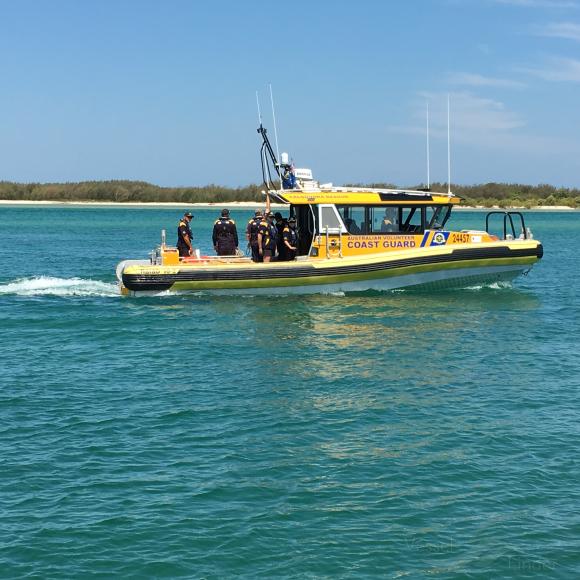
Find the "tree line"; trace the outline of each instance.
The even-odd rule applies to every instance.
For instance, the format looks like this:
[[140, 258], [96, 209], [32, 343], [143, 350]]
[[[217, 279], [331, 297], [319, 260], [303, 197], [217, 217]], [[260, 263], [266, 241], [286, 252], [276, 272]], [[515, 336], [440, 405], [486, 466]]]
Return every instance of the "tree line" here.
[[[252, 184], [244, 187], [230, 188], [212, 184], [201, 187], [162, 187], [145, 182], [135, 181], [113, 180], [115, 181], [90, 181], [75, 183], [23, 183], [0, 182], [0, 200], [59, 201], [136, 202], [220, 203], [240, 201], [260, 201], [264, 198], [261, 193], [262, 186]], [[505, 183], [488, 183], [476, 185], [452, 185], [452, 192], [464, 198], [464, 205], [493, 206], [505, 207], [514, 206], [531, 208], [540, 205], [563, 205], [573, 207], [580, 207], [580, 188], [559, 188], [546, 184], [532, 185]], [[350, 184], [359, 187], [396, 188], [394, 184], [382, 183]], [[447, 184], [433, 183], [430, 191], [447, 192]], [[410, 187], [414, 190], [425, 186], [421, 184]]]
[[147, 182], [116, 180], [112, 181], [91, 181], [75, 183], [51, 183], [43, 184], [35, 183], [23, 184], [8, 182], [0, 182], [0, 200], [62, 201], [133, 202], [159, 202], [198, 203], [246, 201], [258, 201], [262, 199], [261, 188], [255, 185], [236, 188], [228, 188], [212, 184], [202, 187], [161, 187]]
[[[463, 198], [463, 205], [491, 207], [495, 206], [504, 207], [522, 207], [529, 208], [539, 206], [559, 206], [580, 207], [580, 188], [560, 188], [547, 184], [531, 185], [512, 183], [491, 183], [468, 185], [451, 184], [451, 192]], [[397, 188], [395, 184], [383, 183], [373, 183], [371, 184], [348, 184], [357, 187], [388, 188]], [[430, 191], [446, 193], [448, 188], [447, 183], [436, 183], [431, 184]], [[409, 187], [409, 189], [426, 189], [425, 183]]]

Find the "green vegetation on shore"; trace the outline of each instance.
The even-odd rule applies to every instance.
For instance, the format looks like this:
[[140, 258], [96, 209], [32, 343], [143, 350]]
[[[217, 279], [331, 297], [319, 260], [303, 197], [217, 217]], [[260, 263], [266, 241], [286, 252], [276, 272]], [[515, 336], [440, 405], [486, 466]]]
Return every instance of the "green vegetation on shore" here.
[[[503, 207], [519, 207], [530, 208], [540, 206], [559, 206], [580, 207], [580, 189], [574, 188], [557, 188], [548, 184], [532, 185], [505, 183], [488, 183], [475, 185], [462, 185], [452, 184], [452, 192], [464, 199], [463, 205], [490, 207], [496, 206]], [[447, 192], [447, 183], [432, 183], [430, 190], [436, 192]], [[364, 184], [369, 187], [397, 187], [392, 184], [382, 183]], [[426, 187], [422, 184], [412, 188], [414, 189]]]
[[[0, 182], [0, 200], [63, 201], [140, 202], [223, 203], [238, 201], [260, 201], [262, 186], [250, 185], [244, 187], [230, 188], [211, 184], [203, 187], [162, 187], [141, 181], [90, 181], [77, 183], [22, 184], [7, 182]], [[519, 184], [488, 183], [477, 185], [453, 185], [452, 191], [465, 199], [464, 205], [477, 205], [487, 207], [497, 206], [504, 207], [515, 206], [529, 208], [542, 205], [580, 207], [580, 189], [572, 188], [559, 188], [544, 184], [535, 186]], [[434, 183], [431, 187], [432, 191], [446, 192], [447, 188], [446, 184]], [[382, 183], [364, 184], [369, 187], [396, 187], [391, 184]]]
[[141, 181], [89, 181], [77, 183], [23, 184], [7, 182], [0, 182], [0, 200], [64, 201], [68, 202], [81, 201], [114, 202], [160, 202], [207, 203], [211, 202], [224, 203], [238, 201], [258, 201], [262, 199], [261, 188], [255, 185], [238, 188], [229, 188], [211, 184], [203, 187], [162, 187]]

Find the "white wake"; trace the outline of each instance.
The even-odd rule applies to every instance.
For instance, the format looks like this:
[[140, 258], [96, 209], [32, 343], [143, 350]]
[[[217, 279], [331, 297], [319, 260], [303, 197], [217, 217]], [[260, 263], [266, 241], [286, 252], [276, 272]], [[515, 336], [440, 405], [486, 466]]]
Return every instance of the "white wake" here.
[[467, 286], [462, 289], [471, 291], [492, 290], [501, 290], [513, 288], [513, 284], [508, 281], [499, 281], [493, 282], [480, 284], [471, 286]]
[[32, 278], [19, 279], [6, 284], [0, 284], [0, 295], [40, 296], [44, 295], [61, 296], [102, 296], [106, 297], [119, 296], [119, 290], [117, 284], [86, 279], [76, 278], [61, 278], [40, 276]]

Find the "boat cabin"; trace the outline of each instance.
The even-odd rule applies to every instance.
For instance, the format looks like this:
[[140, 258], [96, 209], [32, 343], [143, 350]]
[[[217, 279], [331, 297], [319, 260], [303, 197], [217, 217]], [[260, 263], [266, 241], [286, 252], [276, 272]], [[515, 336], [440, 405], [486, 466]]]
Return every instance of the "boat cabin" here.
[[[267, 131], [261, 124], [257, 131], [262, 137], [261, 151], [262, 177], [270, 198], [290, 206], [290, 215], [296, 217], [299, 240], [298, 257], [329, 258], [355, 256], [445, 245], [488, 242], [498, 239], [484, 231], [447, 231], [445, 227], [454, 205], [460, 204], [461, 199], [451, 193], [437, 193], [429, 191], [346, 187], [334, 187], [330, 184], [320, 184], [314, 179], [310, 170], [294, 168], [287, 153], [283, 153], [279, 164], [267, 135]], [[524, 240], [527, 234], [521, 216]], [[515, 238], [514, 222], [510, 218], [512, 230]], [[506, 230], [506, 222], [504, 218], [504, 235]]]
[[[290, 215], [296, 216], [299, 235], [299, 255], [315, 257], [338, 257], [374, 253], [407, 248], [420, 247], [429, 240], [429, 245], [440, 245], [447, 242], [450, 232], [443, 231], [453, 208], [461, 199], [453, 195], [407, 190], [385, 190], [362, 188], [330, 188], [315, 190], [278, 190], [268, 192], [274, 200], [290, 205]], [[436, 231], [444, 235], [435, 236]], [[461, 241], [466, 241], [464, 235]]]

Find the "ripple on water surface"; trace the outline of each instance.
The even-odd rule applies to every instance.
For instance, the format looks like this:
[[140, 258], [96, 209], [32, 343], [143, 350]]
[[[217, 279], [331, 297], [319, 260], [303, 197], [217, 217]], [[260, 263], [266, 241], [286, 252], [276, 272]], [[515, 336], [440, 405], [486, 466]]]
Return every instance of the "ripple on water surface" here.
[[[401, 292], [360, 296], [332, 295], [282, 298], [174, 296], [127, 299], [118, 297], [112, 271], [93, 276], [66, 262], [22, 270], [18, 264], [0, 284], [0, 311], [3, 340], [0, 400], [2, 574], [8, 577], [175, 576], [214, 577], [384, 577], [572, 578], [580, 572], [578, 549], [579, 512], [578, 417], [580, 313], [578, 298], [563, 273], [577, 268], [573, 251], [563, 248], [557, 262], [549, 253], [541, 265], [511, 287], [486, 287], [433, 294]], [[95, 214], [101, 246], [86, 258], [116, 257], [116, 246], [103, 234], [126, 222], [128, 209]], [[558, 222], [534, 227], [547, 248], [554, 248], [559, 235], [579, 218], [565, 216]], [[66, 215], [59, 214], [59, 232], [66, 232]], [[153, 213], [134, 220], [153, 221]]]

